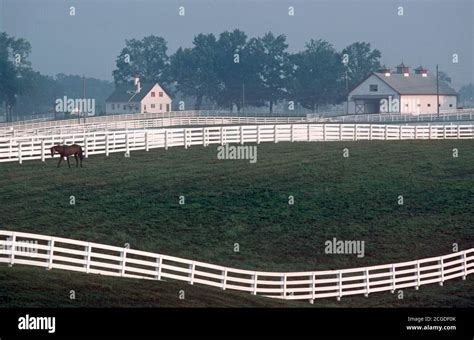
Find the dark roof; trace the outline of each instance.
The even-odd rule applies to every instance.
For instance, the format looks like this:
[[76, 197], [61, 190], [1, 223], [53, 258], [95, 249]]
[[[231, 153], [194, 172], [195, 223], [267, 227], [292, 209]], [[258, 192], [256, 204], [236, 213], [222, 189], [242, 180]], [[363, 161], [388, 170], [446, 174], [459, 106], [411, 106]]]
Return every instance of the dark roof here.
[[116, 88], [116, 89], [106, 100], [106, 102], [140, 102], [151, 90], [156, 84], [152, 83], [145, 83], [141, 85], [141, 89], [139, 93], [135, 93], [135, 86], [131, 85], [122, 85]]
[[[373, 73], [379, 78], [401, 95], [432, 95], [437, 93], [436, 78], [429, 75], [424, 77], [419, 74], [410, 74], [407, 78], [402, 74], [392, 74], [388, 77], [381, 73]], [[439, 83], [439, 94], [444, 95], [457, 95], [457, 92], [446, 83], [440, 80]]]
[[415, 71], [422, 71], [426, 70], [426, 68], [425, 70], [421, 64], [420, 66], [415, 69]]

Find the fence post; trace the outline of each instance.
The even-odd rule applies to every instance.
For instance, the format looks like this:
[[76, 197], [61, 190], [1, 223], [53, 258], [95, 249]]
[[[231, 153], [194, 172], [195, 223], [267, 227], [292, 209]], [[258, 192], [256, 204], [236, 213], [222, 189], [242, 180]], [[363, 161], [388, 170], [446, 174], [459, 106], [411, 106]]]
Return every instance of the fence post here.
[[415, 289], [418, 290], [419, 290], [420, 280], [420, 267], [418, 259], [416, 262], [416, 267], [415, 265], [416, 271], [416, 284]]
[[439, 261], [441, 268], [440, 267], [441, 272], [441, 281], [439, 283], [440, 286], [443, 286], [444, 282], [444, 258], [442, 257], [441, 256]]
[[387, 140], [388, 140], [388, 125], [385, 125], [384, 139]]
[[257, 125], [257, 144], [260, 144], [260, 129], [261, 125]]
[[367, 139], [372, 140], [373, 129], [372, 128], [372, 124], [370, 124], [369, 129], [369, 138]]
[[459, 123], [455, 126], [457, 126], [457, 139], [460, 139], [460, 128]]
[[222, 125], [220, 128], [220, 139], [221, 145], [224, 145], [224, 128]]
[[257, 280], [258, 276], [256, 272], [252, 277], [254, 282], [253, 285], [253, 290], [252, 294], [255, 295], [257, 294]]
[[130, 151], [129, 134], [127, 130], [125, 134], [125, 139], [126, 149], [125, 154], [127, 157], [130, 156]]
[[291, 124], [291, 142], [294, 142], [294, 124]]
[[121, 276], [123, 277], [125, 275], [126, 261], [127, 252], [127, 248], [123, 248], [122, 254], [121, 269]]
[[281, 285], [283, 290], [282, 294], [282, 298], [283, 296], [285, 300], [286, 298], [286, 274], [283, 274], [282, 278], [281, 276], [281, 280], [282, 284]]
[[11, 241], [12, 239], [11, 250], [11, 255], [10, 262], [8, 266], [11, 267], [13, 266], [14, 262], [16, 247], [16, 235], [14, 232], [12, 235]]
[[392, 282], [392, 288], [391, 293], [395, 293], [396, 287], [396, 273], [395, 264], [392, 264], [391, 270], [392, 276], [391, 274]]
[[195, 265], [193, 261], [189, 266], [190, 272], [189, 278], [190, 280], [189, 284], [193, 285], [194, 281], [194, 275]]
[[399, 140], [402, 140], [402, 125], [400, 125], [399, 128]]
[[462, 280], [466, 280], [467, 274], [467, 260], [466, 251], [464, 251], [463, 254], [463, 273]]
[[18, 143], [18, 152], [19, 164], [22, 164], [22, 144], [20, 143]]
[[415, 141], [417, 139], [418, 129], [418, 125], [415, 125], [414, 137]]
[[48, 243], [49, 247], [49, 258], [47, 270], [51, 270], [52, 268], [53, 261], [54, 243], [55, 242], [53, 238], [52, 237]]
[[323, 141], [326, 141], [326, 124], [323, 124]]
[[311, 125], [309, 124], [307, 124], [307, 141], [310, 142], [311, 140]]
[[278, 141], [278, 137], [277, 132], [278, 134], [277, 126], [275, 123], [274, 128], [274, 143], [277, 143]]
[[340, 301], [342, 296], [342, 273], [340, 270], [338, 273], [338, 292], [339, 294], [337, 298], [337, 301]]
[[223, 277], [221, 284], [222, 282], [222, 289], [225, 290], [226, 288], [226, 284], [227, 272], [227, 268], [225, 268], [222, 273]]
[[343, 139], [343, 125], [341, 124], [337, 125], [339, 126], [339, 140], [342, 141]]
[[446, 127], [448, 126], [444, 125], [443, 128], [443, 139], [446, 139]]
[[168, 135], [169, 133], [167, 128], [165, 131], [164, 145], [165, 143], [165, 150], [168, 150], [169, 143], [169, 139]]
[[188, 129], [185, 128], [184, 131], [184, 144], [186, 150], [188, 147]]
[[86, 136], [84, 136], [84, 145], [85, 153], [84, 151], [85, 157], [86, 158], [88, 158], [88, 140]]
[[108, 132], [106, 132], [105, 139], [105, 155], [108, 156], [109, 156], [109, 136]]
[[91, 247], [90, 243], [88, 243], [86, 247], [85, 245], [85, 250], [87, 253], [87, 255], [85, 257], [86, 262], [85, 266], [86, 270], [86, 273], [89, 273], [90, 267], [91, 248]]
[[315, 273], [311, 273], [313, 274], [310, 277], [310, 281], [311, 281], [310, 285], [311, 289], [311, 294], [312, 298], [309, 301], [310, 304], [314, 304], [315, 294]]
[[429, 138], [431, 141], [432, 137], [432, 126], [433, 125], [429, 124]]
[[366, 268], [365, 273], [366, 289], [365, 297], [369, 297], [368, 296], [370, 292], [370, 285], [369, 274], [369, 270], [370, 269]]
[[42, 139], [41, 142], [41, 161], [44, 162], [45, 162], [45, 148], [44, 139]]
[[158, 257], [156, 261], [157, 261], [157, 273], [156, 280], [161, 280], [161, 273], [162, 261], [162, 257], [160, 257], [162, 256]]
[[148, 131], [146, 131], [144, 136], [145, 140], [145, 151], [147, 151], [148, 153], [149, 149], [149, 144]]

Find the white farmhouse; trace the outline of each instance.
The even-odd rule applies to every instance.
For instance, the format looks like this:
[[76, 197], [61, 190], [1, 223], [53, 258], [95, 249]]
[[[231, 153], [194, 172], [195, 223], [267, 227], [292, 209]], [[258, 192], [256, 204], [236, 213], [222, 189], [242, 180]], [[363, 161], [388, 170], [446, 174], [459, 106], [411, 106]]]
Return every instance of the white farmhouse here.
[[172, 99], [158, 83], [149, 83], [141, 84], [139, 77], [135, 77], [134, 83], [134, 87], [127, 85], [119, 86], [106, 100], [106, 114], [148, 113], [158, 113], [169, 112], [171, 108]]
[[[436, 113], [437, 111], [437, 86], [436, 77], [430, 76], [425, 68], [421, 66], [415, 69], [415, 73], [410, 73], [409, 67], [403, 64], [398, 65], [395, 73], [385, 67], [377, 73], [373, 73], [356, 86], [348, 95], [348, 114], [355, 114], [388, 113], [410, 114], [414, 115]], [[456, 109], [457, 103], [457, 92], [444, 82], [439, 79], [439, 102], [440, 110], [445, 110]]]

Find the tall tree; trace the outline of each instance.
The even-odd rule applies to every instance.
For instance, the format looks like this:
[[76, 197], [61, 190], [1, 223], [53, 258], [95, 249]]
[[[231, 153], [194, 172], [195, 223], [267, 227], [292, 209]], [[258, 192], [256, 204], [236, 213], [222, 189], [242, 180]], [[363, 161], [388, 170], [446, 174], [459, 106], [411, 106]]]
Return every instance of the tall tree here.
[[293, 70], [290, 85], [290, 94], [289, 98], [296, 102], [298, 102], [304, 107], [313, 110], [317, 110], [320, 105], [336, 103], [339, 99], [339, 94], [344, 75], [344, 67], [341, 61], [341, 56], [329, 42], [320, 39], [318, 40], [311, 40], [306, 46], [305, 50], [291, 56], [293, 66]]
[[171, 78], [176, 82], [176, 89], [187, 96], [191, 96], [195, 98], [195, 109], [199, 111], [204, 97], [210, 99], [214, 98], [220, 87], [220, 83], [215, 65], [217, 61], [217, 42], [216, 37], [212, 34], [200, 34], [193, 39], [193, 48], [179, 48], [171, 58], [169, 73]]
[[163, 84], [168, 83], [167, 74], [167, 70], [169, 58], [167, 54], [167, 43], [164, 38], [151, 35], [140, 40], [132, 39], [126, 41], [125, 46], [116, 60], [116, 68], [113, 72], [114, 80], [116, 84], [121, 84], [131, 82], [134, 76], [138, 74], [141, 78], [141, 82], [157, 82]]
[[270, 31], [261, 38], [255, 39], [256, 49], [258, 54], [257, 58], [260, 64], [258, 72], [262, 83], [263, 90], [260, 97], [269, 103], [269, 109], [270, 113], [273, 112], [273, 105], [279, 100], [284, 98], [286, 94], [287, 79], [290, 72], [289, 55], [287, 51], [288, 45], [286, 42], [286, 38], [283, 34], [275, 37]]
[[237, 29], [231, 32], [226, 31], [220, 34], [217, 44], [217, 61], [216, 66], [220, 84], [220, 90], [216, 95], [215, 99], [220, 106], [228, 107], [232, 108], [235, 104], [239, 112], [245, 100], [250, 100], [254, 106], [263, 104], [257, 101], [255, 95], [249, 88], [255, 89], [259, 87], [260, 81], [257, 70], [259, 66], [254, 49], [253, 44], [247, 45], [247, 34]]
[[[370, 43], [362, 42], [356, 42], [344, 48], [342, 52], [342, 57], [343, 61], [347, 57], [346, 69], [347, 73], [348, 83], [349, 90], [365, 78], [370, 74], [379, 70], [381, 66], [380, 64], [381, 52], [376, 49], [371, 49]], [[347, 95], [344, 85], [343, 92]]]
[[7, 120], [11, 120], [12, 108], [15, 105], [17, 96], [25, 92], [31, 85], [30, 79], [28, 75], [31, 71], [31, 65], [28, 59], [28, 57], [31, 51], [31, 45], [24, 39], [17, 39], [10, 37], [3, 31], [0, 35], [0, 103], [3, 102], [6, 108]]

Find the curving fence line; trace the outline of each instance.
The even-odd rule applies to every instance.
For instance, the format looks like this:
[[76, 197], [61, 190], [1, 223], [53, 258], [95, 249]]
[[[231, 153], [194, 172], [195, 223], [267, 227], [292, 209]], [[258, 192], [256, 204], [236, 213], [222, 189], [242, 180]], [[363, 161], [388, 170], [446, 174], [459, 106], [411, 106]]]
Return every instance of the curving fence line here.
[[104, 153], [107, 157], [112, 152], [124, 152], [127, 156], [132, 151], [182, 146], [186, 148], [196, 145], [207, 146], [213, 144], [223, 145], [233, 143], [242, 144], [249, 143], [274, 142], [356, 141], [361, 140], [413, 140], [420, 139], [431, 140], [454, 139], [474, 139], [474, 125], [417, 125], [413, 126], [397, 125], [349, 124], [275, 124], [267, 125], [213, 126], [185, 128], [173, 128], [142, 130], [103, 131], [64, 135], [45, 135], [5, 138], [0, 138], [0, 162], [11, 162], [16, 161], [20, 163], [27, 160], [43, 160], [50, 158], [49, 149], [52, 145], [77, 143], [84, 147], [85, 156]]
[[295, 272], [271, 272], [243, 270], [205, 263], [166, 255], [95, 243], [35, 234], [0, 230], [0, 262], [10, 265], [19, 264], [42, 267], [48, 269], [57, 269], [113, 276], [157, 280], [176, 280], [194, 284], [200, 284], [221, 288], [247, 292], [257, 295], [288, 300], [309, 300], [312, 304], [315, 299], [335, 297], [339, 300], [343, 296], [375, 293], [413, 287], [417, 289], [422, 285], [436, 283], [443, 285], [444, 281], [460, 277], [465, 280], [468, 275], [474, 273], [474, 248], [446, 255], [398, 263], [338, 270]]
[[218, 125], [241, 124], [265, 124], [288, 123], [303, 123], [308, 121], [303, 117], [226, 117], [214, 116], [210, 117], [186, 116], [181, 117], [136, 119], [127, 120], [116, 120], [100, 122], [90, 122], [83, 124], [73, 123], [33, 128], [17, 127], [0, 129], [0, 137], [14, 137], [38, 135], [51, 134], [58, 134], [63, 135], [102, 131], [104, 130], [147, 129], [160, 128], [172, 126]]

